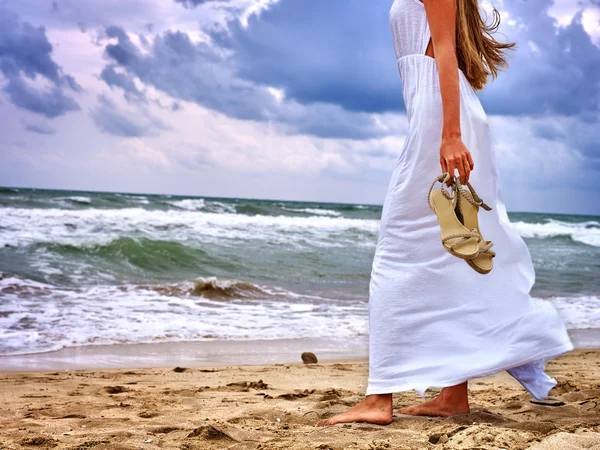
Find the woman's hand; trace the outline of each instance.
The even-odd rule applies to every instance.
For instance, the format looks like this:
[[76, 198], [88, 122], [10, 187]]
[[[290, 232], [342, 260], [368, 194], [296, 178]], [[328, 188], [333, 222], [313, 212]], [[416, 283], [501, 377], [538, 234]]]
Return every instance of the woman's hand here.
[[447, 184], [451, 186], [454, 181], [455, 173], [455, 169], [458, 169], [459, 176], [461, 184], [465, 184], [469, 181], [470, 173], [474, 168], [474, 163], [470, 152], [466, 147], [460, 137], [450, 137], [448, 138], [442, 138], [442, 141], [440, 149], [440, 160], [442, 172], [447, 172], [450, 174], [450, 178]]

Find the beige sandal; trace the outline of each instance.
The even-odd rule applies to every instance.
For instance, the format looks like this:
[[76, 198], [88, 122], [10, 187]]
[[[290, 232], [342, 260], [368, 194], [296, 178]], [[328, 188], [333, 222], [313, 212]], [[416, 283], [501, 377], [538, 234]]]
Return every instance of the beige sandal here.
[[[451, 196], [444, 188], [445, 183], [449, 180], [450, 176], [447, 172], [438, 176], [433, 182], [429, 190], [428, 197], [429, 206], [436, 215], [440, 224], [441, 237], [444, 248], [454, 256], [466, 260], [476, 257], [479, 253], [480, 249], [479, 245], [481, 238], [477, 230], [470, 230], [463, 225], [458, 219], [455, 212], [455, 208], [458, 195]], [[432, 190], [436, 182], [442, 183], [442, 187], [436, 190]]]
[[481, 237], [479, 244], [479, 254], [475, 257], [466, 261], [469, 266], [481, 274], [486, 274], [492, 271], [493, 265], [492, 259], [496, 256], [496, 253], [490, 249], [494, 245], [492, 241], [487, 241], [481, 236], [481, 232], [479, 227], [478, 214], [480, 207], [489, 212], [492, 208], [485, 204], [472, 187], [470, 183], [465, 183], [469, 190], [463, 189], [459, 179], [455, 180], [455, 194], [458, 198], [455, 208], [456, 214], [460, 222], [466, 227], [476, 231]]

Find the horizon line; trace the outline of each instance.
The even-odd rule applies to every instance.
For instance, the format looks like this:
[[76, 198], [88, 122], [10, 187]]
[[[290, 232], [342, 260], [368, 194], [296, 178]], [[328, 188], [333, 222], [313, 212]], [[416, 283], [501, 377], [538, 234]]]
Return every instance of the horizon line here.
[[[341, 202], [324, 201], [302, 200], [277, 199], [269, 198], [235, 197], [199, 195], [158, 193], [138, 192], [111, 191], [97, 190], [72, 189], [52, 188], [25, 187], [19, 186], [8, 186], [0, 185], [0, 190], [5, 189], [31, 190], [52, 191], [79, 192], [95, 193], [136, 195], [167, 196], [177, 197], [196, 198], [230, 199], [266, 201], [278, 202], [311, 203], [349, 205], [361, 205], [381, 207], [384, 205], [364, 202]], [[543, 214], [566, 215], [600, 217], [600, 214], [594, 214], [588, 213], [584, 214], [578, 213], [554, 212], [517, 211], [516, 211], [507, 211], [508, 213], [519, 214]]]

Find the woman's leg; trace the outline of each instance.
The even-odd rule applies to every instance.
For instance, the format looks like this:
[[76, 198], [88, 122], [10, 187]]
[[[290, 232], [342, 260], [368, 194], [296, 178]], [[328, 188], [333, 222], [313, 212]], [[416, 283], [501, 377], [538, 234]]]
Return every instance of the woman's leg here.
[[324, 426], [333, 425], [338, 423], [357, 422], [366, 422], [383, 425], [391, 424], [392, 420], [392, 393], [386, 394], [374, 394], [366, 396], [361, 402], [347, 410], [330, 418], [319, 421], [315, 426]]
[[466, 381], [460, 384], [443, 388], [440, 392], [438, 396], [431, 400], [421, 404], [412, 406], [394, 411], [403, 414], [431, 416], [451, 416], [459, 414], [465, 414], [470, 412], [468, 393], [468, 382]]

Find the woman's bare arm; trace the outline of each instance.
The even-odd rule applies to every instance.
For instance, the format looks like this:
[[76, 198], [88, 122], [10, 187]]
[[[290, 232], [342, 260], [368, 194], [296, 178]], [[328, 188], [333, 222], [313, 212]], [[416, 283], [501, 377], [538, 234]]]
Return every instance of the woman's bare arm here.
[[462, 141], [462, 137], [460, 125], [460, 91], [459, 86], [458, 63], [456, 51], [456, 9], [455, 0], [423, 0], [431, 35], [436, 64], [438, 70], [440, 89], [443, 107], [442, 141], [440, 151], [440, 163], [444, 172], [449, 172], [453, 177], [457, 168], [462, 183], [466, 183], [474, 166], [471, 154]]

